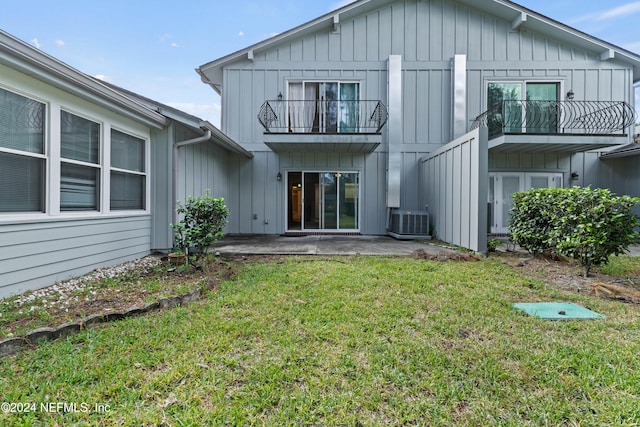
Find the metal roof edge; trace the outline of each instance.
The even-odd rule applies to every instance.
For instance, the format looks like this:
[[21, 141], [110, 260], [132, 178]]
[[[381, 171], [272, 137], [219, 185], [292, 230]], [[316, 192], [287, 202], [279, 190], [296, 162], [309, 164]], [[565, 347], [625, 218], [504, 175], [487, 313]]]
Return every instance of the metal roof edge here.
[[[142, 121], [151, 126], [159, 128], [166, 127], [168, 123], [166, 117], [138, 103], [100, 81], [37, 49], [17, 38], [5, 32], [0, 29], [0, 53], [4, 52], [14, 59], [13, 61], [4, 61], [10, 66], [19, 66], [23, 63], [22, 68], [34, 67], [41, 72], [32, 76], [55, 86], [61, 87], [66, 91], [70, 91], [78, 96], [83, 96], [83, 90], [94, 96], [88, 98], [93, 102], [102, 101], [107, 104], [116, 105], [133, 116], [132, 118]], [[57, 78], [71, 86], [60, 85]]]
[[640, 155], [640, 143], [636, 142], [633, 142], [610, 151], [606, 152], [600, 154], [599, 159], [604, 160], [615, 158], [626, 157], [637, 155]]
[[[366, 5], [373, 7], [389, 2], [389, 0], [358, 0], [291, 29], [227, 55], [199, 66], [196, 70], [200, 75], [203, 82], [212, 86], [217, 93], [221, 92], [221, 82], [213, 81], [207, 76], [207, 72], [244, 58], [248, 58], [250, 52], [260, 50], [266, 47], [323, 27], [333, 25], [335, 16], [352, 13], [352, 14], [361, 13], [361, 9]], [[583, 40], [594, 46], [600, 46], [603, 50], [610, 49], [619, 54], [625, 60], [634, 66], [634, 82], [640, 81], [640, 55], [605, 41], [527, 8], [509, 0], [457, 0], [459, 2], [480, 10], [487, 4], [506, 7], [533, 17], [540, 22], [550, 27]], [[217, 78], [221, 80], [223, 76], [218, 72]]]
[[247, 150], [234, 140], [212, 124], [207, 121], [201, 121], [201, 128], [208, 130], [212, 132], [212, 137], [217, 141], [219, 145], [228, 150], [244, 157], [250, 159], [254, 157], [253, 153]]

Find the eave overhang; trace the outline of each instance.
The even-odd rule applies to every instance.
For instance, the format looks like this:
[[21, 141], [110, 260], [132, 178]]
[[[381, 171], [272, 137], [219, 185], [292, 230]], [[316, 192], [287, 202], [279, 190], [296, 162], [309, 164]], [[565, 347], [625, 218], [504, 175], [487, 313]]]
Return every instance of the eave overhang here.
[[168, 126], [168, 119], [160, 114], [151, 110], [109, 87], [98, 80], [81, 72], [14, 37], [0, 30], [0, 63], [47, 84], [113, 111], [149, 127], [160, 129]]
[[599, 159], [604, 160], [625, 157], [636, 156], [640, 156], [640, 143], [635, 142], [601, 154]]
[[493, 153], [498, 152], [528, 152], [532, 153], [549, 152], [564, 152], [575, 153], [614, 147], [624, 145], [629, 140], [627, 135], [560, 135], [503, 135], [489, 140], [488, 145], [489, 151]]
[[[619, 60], [631, 65], [633, 69], [634, 82], [640, 82], [640, 56], [634, 53], [597, 38], [510, 1], [506, 0], [455, 0], [460, 3], [482, 12], [490, 14], [511, 22], [514, 31], [525, 29], [546, 35], [552, 38], [592, 52], [603, 60]], [[356, 16], [361, 15], [387, 4], [390, 0], [359, 0], [285, 32], [200, 66], [196, 70], [204, 83], [208, 84], [218, 93], [222, 93], [223, 77], [223, 68], [229, 64], [239, 61], [251, 61], [258, 53], [270, 49], [279, 44], [325, 29], [332, 31], [339, 31], [339, 23]]]
[[382, 135], [379, 133], [367, 134], [333, 134], [329, 135], [315, 134], [305, 134], [299, 133], [295, 134], [283, 133], [264, 133], [264, 143], [275, 152], [333, 152], [356, 153], [371, 153], [382, 143]]

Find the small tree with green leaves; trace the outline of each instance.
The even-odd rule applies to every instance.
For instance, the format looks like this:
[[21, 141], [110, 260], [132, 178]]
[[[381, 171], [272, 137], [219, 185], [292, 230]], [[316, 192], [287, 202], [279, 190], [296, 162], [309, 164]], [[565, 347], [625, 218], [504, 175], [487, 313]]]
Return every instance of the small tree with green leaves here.
[[209, 196], [209, 191], [207, 190], [205, 196], [199, 197], [189, 196], [183, 205], [179, 200], [177, 203], [177, 212], [181, 218], [176, 224], [171, 224], [175, 236], [180, 236], [182, 243], [182, 249], [186, 251], [193, 247], [198, 258], [207, 253], [208, 249], [215, 241], [220, 239], [224, 236], [223, 229], [226, 224], [229, 213], [223, 198], [213, 198]]
[[633, 207], [639, 203], [640, 199], [627, 196], [617, 196], [606, 189], [597, 189], [574, 187], [565, 189], [537, 189], [514, 194], [511, 222], [511, 240], [532, 252], [549, 251], [574, 258], [580, 262], [583, 267], [583, 275], [587, 277], [593, 265], [607, 264], [610, 255], [619, 255], [628, 251], [628, 246], [639, 241], [640, 235], [635, 229], [638, 225], [638, 219], [632, 212]]

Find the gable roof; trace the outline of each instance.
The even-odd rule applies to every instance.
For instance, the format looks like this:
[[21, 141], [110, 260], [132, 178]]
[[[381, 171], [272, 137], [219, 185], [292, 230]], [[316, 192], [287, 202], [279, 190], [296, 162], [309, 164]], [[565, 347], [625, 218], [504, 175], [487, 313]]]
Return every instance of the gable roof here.
[[[634, 82], [640, 82], [640, 56], [634, 53], [597, 38], [508, 0], [456, 0], [456, 2], [493, 15], [513, 23], [514, 27], [523, 27], [599, 54], [602, 59], [611, 59], [616, 58], [632, 65], [634, 78]], [[276, 45], [326, 28], [330, 28], [339, 25], [340, 21], [349, 19], [376, 9], [394, 0], [358, 0], [292, 29], [200, 66], [196, 70], [204, 83], [209, 84], [216, 92], [221, 93], [222, 87], [222, 70], [226, 65], [242, 60], [249, 60], [257, 53], [271, 48]]]
[[210, 138], [205, 142], [210, 142], [226, 150], [242, 156], [246, 158], [253, 158], [253, 154], [248, 151], [226, 134], [209, 122], [198, 117], [133, 92], [110, 83], [105, 83], [106, 85], [154, 111], [169, 119], [180, 123], [185, 126], [202, 135], [206, 135], [210, 132]]
[[210, 135], [209, 141], [227, 150], [248, 158], [254, 157], [251, 153], [246, 150], [209, 122], [112, 84], [97, 79], [82, 72], [14, 37], [0, 29], [0, 63], [76, 96], [119, 113], [134, 120], [156, 129], [162, 129], [167, 127], [171, 120], [179, 122], [197, 132]]
[[159, 129], [167, 126], [169, 122], [167, 118], [108, 86], [102, 82], [62, 62], [1, 30], [0, 31], [0, 63], [67, 92], [114, 111], [148, 126]]

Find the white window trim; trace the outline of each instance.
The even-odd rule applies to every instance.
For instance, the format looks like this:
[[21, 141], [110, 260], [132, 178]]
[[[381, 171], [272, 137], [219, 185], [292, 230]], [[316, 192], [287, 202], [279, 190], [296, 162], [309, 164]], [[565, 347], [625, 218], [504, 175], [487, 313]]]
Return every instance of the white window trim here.
[[[56, 122], [57, 126], [58, 148], [57, 152], [59, 156], [57, 164], [57, 205], [50, 207], [56, 209], [58, 215], [71, 216], [93, 216], [104, 213], [103, 194], [102, 195], [104, 178], [103, 168], [104, 158], [103, 154], [104, 140], [104, 131], [105, 126], [103, 122], [95, 118], [68, 108], [60, 107], [57, 115], [58, 119]], [[100, 171], [99, 174], [100, 178], [97, 190], [99, 192], [98, 209], [94, 210], [80, 211], [63, 211], [61, 208], [61, 183], [62, 163], [72, 164], [89, 167], [96, 168]], [[66, 158], [62, 156], [62, 135], [61, 116], [63, 111], [67, 113], [97, 124], [100, 126], [100, 147], [98, 151], [98, 163], [93, 163]], [[52, 119], [51, 123], [55, 122]]]
[[[151, 195], [150, 170], [151, 164], [150, 145], [150, 141], [148, 137], [127, 129], [111, 125], [108, 130], [108, 143], [105, 143], [104, 152], [105, 158], [108, 158], [109, 167], [105, 168], [106, 172], [105, 187], [105, 205], [108, 209], [108, 213], [127, 214], [149, 214], [151, 211]], [[139, 210], [111, 210], [110, 201], [110, 175], [111, 171], [131, 174], [145, 176], [145, 209]], [[142, 140], [144, 141], [145, 171], [143, 172], [113, 167], [111, 165], [111, 130], [115, 130]], [[107, 164], [106, 159], [104, 164]]]
[[[349, 233], [360, 232], [362, 227], [362, 217], [363, 213], [362, 206], [364, 205], [363, 198], [363, 184], [364, 172], [360, 169], [341, 169], [340, 167], [330, 168], [306, 168], [290, 167], [284, 169], [284, 180], [285, 184], [284, 189], [285, 193], [283, 197], [285, 201], [284, 206], [285, 232], [312, 232]], [[296, 229], [290, 229], [288, 224], [289, 206], [289, 199], [288, 195], [289, 189], [289, 172], [299, 172], [304, 176], [305, 173], [317, 174], [326, 173], [353, 173], [358, 174], [358, 219], [357, 217], [358, 227], [354, 229], [324, 229], [320, 228], [316, 229], [307, 229], [303, 227], [300, 230]]]
[[497, 77], [485, 78], [484, 87], [482, 95], [484, 108], [484, 111], [488, 110], [491, 106], [488, 105], [488, 92], [489, 84], [502, 83], [521, 83], [521, 93], [526, 95], [526, 85], [530, 83], [550, 83], [559, 85], [559, 92], [558, 101], [565, 101], [566, 99], [565, 86], [566, 78], [560, 76], [556, 78], [512, 78], [507, 77], [501, 78]]
[[[43, 153], [34, 153], [13, 149], [0, 147], [0, 152], [42, 159], [45, 163], [45, 190], [44, 212], [0, 212], [0, 224], [15, 224], [75, 220], [79, 218], [107, 218], [141, 216], [149, 215], [151, 211], [151, 147], [149, 135], [142, 134], [138, 131], [114, 124], [108, 120], [98, 118], [79, 111], [75, 108], [65, 106], [53, 97], [49, 99], [34, 95], [11, 86], [0, 84], [0, 89], [5, 90], [41, 103], [45, 106], [45, 121]], [[97, 168], [100, 170], [100, 193], [99, 210], [91, 211], [60, 211], [60, 200], [61, 168], [62, 163], [66, 163]], [[101, 128], [101, 136], [99, 158], [99, 164], [90, 163], [61, 157], [61, 114], [62, 110], [99, 124]], [[145, 210], [110, 210], [110, 174], [111, 170], [145, 176]], [[110, 167], [111, 131], [112, 129], [131, 135], [144, 141], [145, 154], [145, 172], [132, 171]]]
[[44, 113], [45, 121], [44, 130], [43, 153], [36, 153], [2, 147], [0, 145], [0, 152], [34, 158], [43, 159], [45, 163], [44, 204], [44, 212], [35, 212], [31, 211], [19, 212], [0, 212], [0, 221], [16, 219], [33, 218], [41, 218], [49, 216], [49, 197], [50, 189], [49, 184], [50, 162], [50, 151], [49, 147], [50, 141], [50, 125], [51, 105], [47, 100], [33, 95], [19, 89], [5, 85], [0, 84], [0, 89], [7, 91], [43, 104], [45, 109]]

